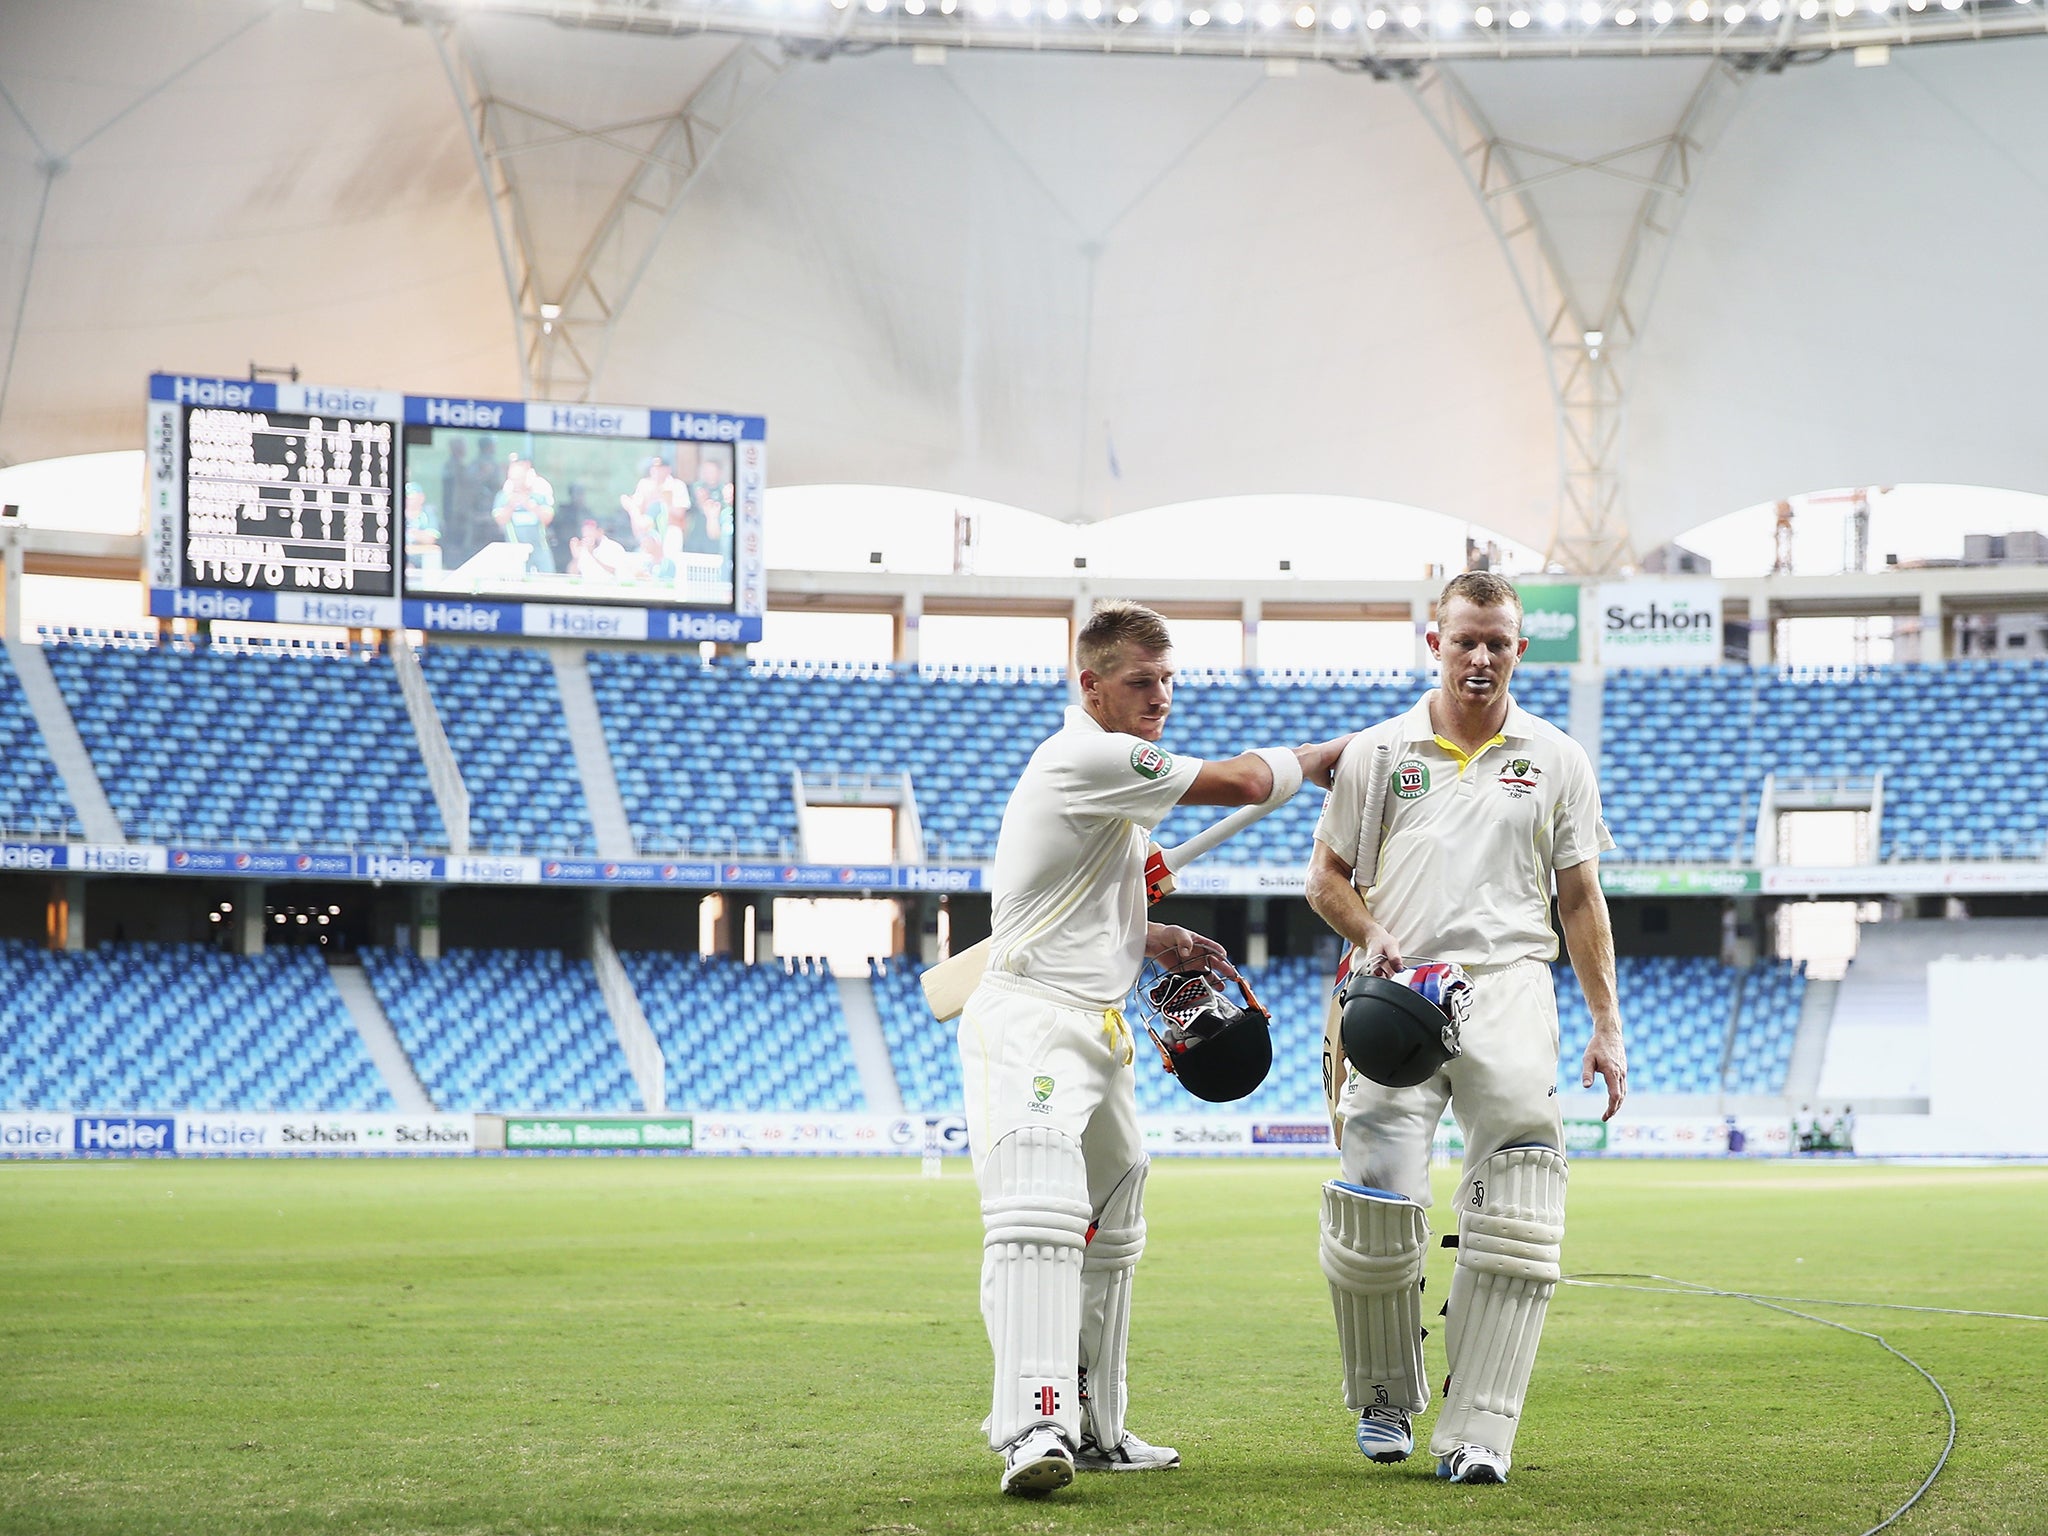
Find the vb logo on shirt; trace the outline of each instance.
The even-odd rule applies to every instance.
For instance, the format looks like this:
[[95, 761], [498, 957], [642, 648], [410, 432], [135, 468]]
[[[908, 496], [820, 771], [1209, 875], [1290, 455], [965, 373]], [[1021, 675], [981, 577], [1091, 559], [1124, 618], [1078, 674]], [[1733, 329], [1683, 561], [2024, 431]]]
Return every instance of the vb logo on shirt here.
[[1134, 770], [1143, 777], [1154, 780], [1159, 779], [1171, 769], [1173, 761], [1171, 755], [1163, 752], [1155, 746], [1141, 743], [1133, 748], [1130, 761]]
[[1430, 780], [1428, 766], [1419, 760], [1411, 758], [1400, 763], [1395, 771], [1395, 794], [1398, 799], [1411, 800], [1419, 798], [1428, 791]]

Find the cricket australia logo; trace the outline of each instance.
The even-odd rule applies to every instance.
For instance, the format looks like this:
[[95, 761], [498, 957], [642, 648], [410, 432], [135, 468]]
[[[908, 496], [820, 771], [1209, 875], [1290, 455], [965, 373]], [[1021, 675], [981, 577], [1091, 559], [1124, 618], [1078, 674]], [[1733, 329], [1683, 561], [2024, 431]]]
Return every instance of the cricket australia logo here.
[[1504, 791], [1512, 798], [1525, 798], [1535, 790], [1539, 776], [1542, 770], [1526, 757], [1519, 757], [1507, 762], [1497, 780]]
[[1430, 777], [1427, 765], [1418, 759], [1410, 758], [1400, 763], [1395, 770], [1394, 781], [1396, 798], [1403, 800], [1415, 800], [1427, 793], [1430, 783]]
[[1142, 777], [1156, 781], [1170, 771], [1173, 761], [1172, 756], [1149, 744], [1141, 743], [1132, 749], [1130, 761], [1134, 770]]
[[1028, 1108], [1037, 1113], [1046, 1114], [1051, 1113], [1048, 1102], [1054, 1090], [1055, 1084], [1053, 1077], [1046, 1075], [1036, 1075], [1032, 1080], [1032, 1090], [1034, 1101]]

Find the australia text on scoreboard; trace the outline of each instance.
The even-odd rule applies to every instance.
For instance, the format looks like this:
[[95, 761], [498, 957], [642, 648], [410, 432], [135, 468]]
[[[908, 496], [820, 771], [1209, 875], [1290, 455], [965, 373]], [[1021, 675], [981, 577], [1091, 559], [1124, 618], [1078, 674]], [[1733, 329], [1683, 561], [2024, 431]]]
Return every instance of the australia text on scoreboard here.
[[765, 419], [716, 411], [418, 395], [334, 386], [157, 374], [149, 386], [147, 574], [152, 614], [165, 617], [580, 639], [744, 643], [759, 640], [767, 587], [761, 517], [766, 485]]

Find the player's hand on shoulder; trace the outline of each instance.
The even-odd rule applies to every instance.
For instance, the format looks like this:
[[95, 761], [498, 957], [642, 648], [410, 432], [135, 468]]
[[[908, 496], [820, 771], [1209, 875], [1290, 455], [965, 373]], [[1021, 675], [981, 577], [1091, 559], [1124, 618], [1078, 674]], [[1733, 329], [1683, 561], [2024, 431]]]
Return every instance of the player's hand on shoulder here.
[[1343, 736], [1323, 742], [1303, 745], [1294, 749], [1300, 760], [1305, 781], [1323, 789], [1331, 788], [1335, 772], [1340, 758], [1357, 733], [1348, 733]]

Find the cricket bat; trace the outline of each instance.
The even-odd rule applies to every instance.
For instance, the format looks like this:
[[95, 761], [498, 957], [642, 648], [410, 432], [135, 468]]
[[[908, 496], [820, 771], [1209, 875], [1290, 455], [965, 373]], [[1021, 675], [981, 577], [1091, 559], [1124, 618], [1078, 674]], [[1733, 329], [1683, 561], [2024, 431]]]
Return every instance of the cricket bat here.
[[[1383, 743], [1375, 746], [1362, 805], [1360, 836], [1352, 883], [1362, 891], [1369, 888], [1376, 877], [1379, 846], [1383, 829], [1384, 800], [1390, 773], [1391, 747]], [[1342, 1122], [1337, 1107], [1348, 1071], [1341, 1040], [1341, 1005], [1334, 991], [1327, 1004], [1322, 1060], [1322, 1077], [1336, 1143], [1341, 1150]]]
[[[1286, 802], [1282, 800], [1245, 806], [1170, 849], [1149, 844], [1145, 874], [1147, 903], [1155, 903], [1176, 890], [1176, 873]], [[957, 1017], [986, 970], [991, 940], [986, 939], [922, 972], [921, 984], [929, 1009], [941, 1023]]]

